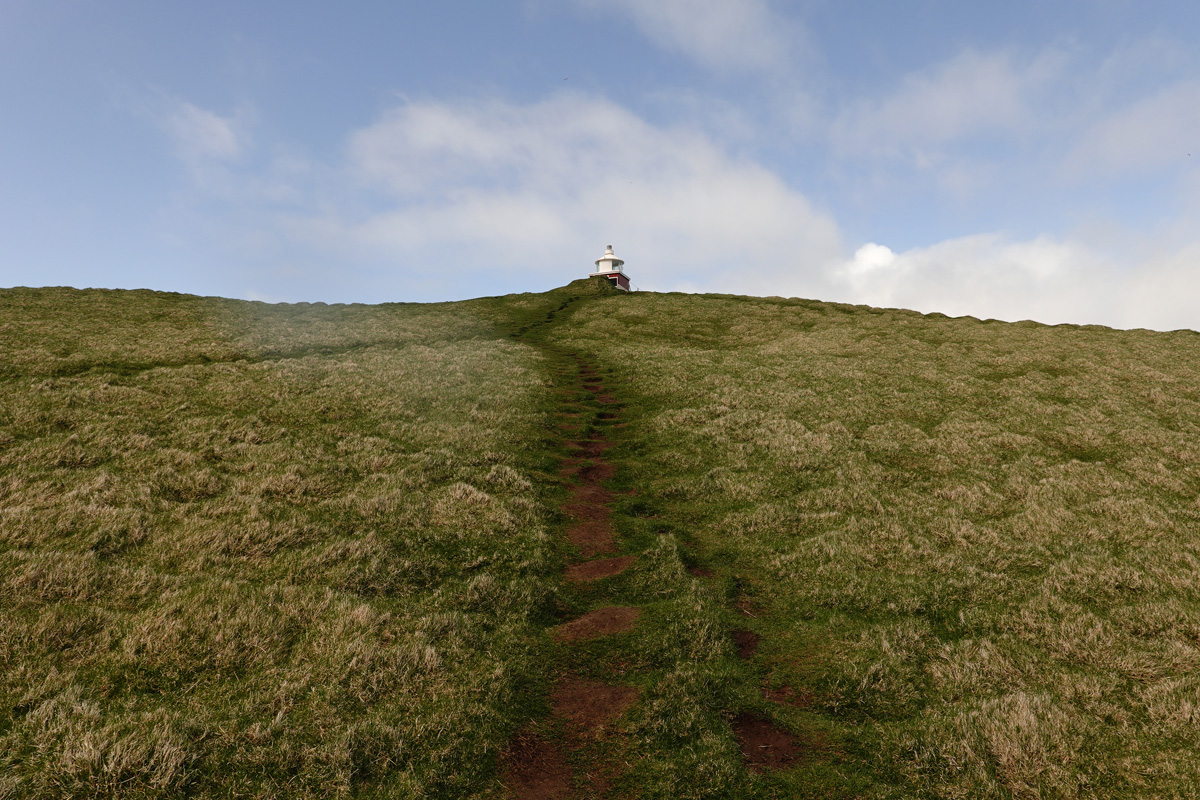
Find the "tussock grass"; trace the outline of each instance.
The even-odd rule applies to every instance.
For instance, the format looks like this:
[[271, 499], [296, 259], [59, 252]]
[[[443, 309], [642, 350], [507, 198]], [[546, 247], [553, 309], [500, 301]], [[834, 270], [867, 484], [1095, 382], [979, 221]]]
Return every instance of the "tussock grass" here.
[[495, 754], [528, 713], [529, 693], [540, 679], [538, 619], [550, 602], [559, 559], [549, 536], [553, 487], [539, 477], [547, 467], [539, 359], [529, 348], [497, 338], [492, 320], [503, 301], [476, 301], [472, 306], [281, 307], [153, 293], [46, 290], [0, 291], [0, 756], [0, 796], [428, 796], [465, 797], [495, 789]]
[[[655, 525], [691, 546], [732, 592], [762, 609], [748, 624], [763, 635], [762, 680], [807, 688], [822, 722], [790, 715], [795, 725], [832, 724], [865, 762], [873, 795], [961, 797], [1188, 797], [1197, 794], [1197, 670], [1200, 666], [1200, 338], [1192, 332], [1158, 333], [987, 321], [792, 300], [643, 294], [589, 302], [552, 334], [557, 346], [586, 353], [606, 369], [624, 407], [624, 471], [656, 510]], [[716, 661], [664, 680], [654, 699], [689, 696], [696, 703], [753, 705], [754, 698], [712, 694], [721, 681]], [[687, 700], [646, 715], [686, 721]]]
[[[636, 605], [644, 611], [634, 632], [574, 647], [575, 668], [615, 671], [641, 690], [620, 743], [629, 766], [616, 787], [638, 797], [1190, 797], [1199, 794], [1200, 650], [1200, 342], [1194, 334], [992, 322], [795, 300], [617, 293], [592, 281], [550, 292], [427, 306], [276, 306], [145, 292], [0, 290], [0, 797], [350, 796], [493, 797], [500, 793], [495, 757], [516, 728], [545, 713], [546, 670], [565, 658], [543, 629], [600, 602]], [[561, 499], [551, 410], [588, 402], [571, 382], [577, 353], [598, 367], [621, 412], [607, 458], [618, 464], [614, 524], [636, 565], [601, 588], [556, 589], [566, 546], [552, 538]], [[742, 712], [771, 719], [803, 740], [813, 756], [783, 774], [748, 774], [729, 722]], [[737, 659], [729, 633], [740, 628], [763, 637], [750, 662]]]

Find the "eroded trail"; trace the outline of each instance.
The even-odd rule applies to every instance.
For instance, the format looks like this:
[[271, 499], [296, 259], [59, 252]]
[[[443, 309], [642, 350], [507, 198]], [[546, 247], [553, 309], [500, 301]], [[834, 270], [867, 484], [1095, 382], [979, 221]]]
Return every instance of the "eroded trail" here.
[[[566, 559], [557, 595], [557, 619], [546, 626], [548, 678], [530, 721], [511, 740], [500, 763], [505, 796], [519, 800], [588, 800], [635, 797], [648, 785], [660, 796], [707, 789], [693, 785], [698, 771], [721, 763], [743, 775], [711, 790], [722, 796], [759, 796], [754, 777], [787, 773], [821, 748], [819, 735], [799, 738], [776, 722], [777, 709], [804, 707], [806, 694], [769, 682], [769, 665], [759, 656], [758, 609], [735, 578], [697, 563], [685, 534], [656, 522], [656, 499], [616, 488], [629, 485], [612, 453], [628, 458], [630, 443], [617, 432], [639, 420], [622, 418], [623, 385], [605, 386], [616, 372], [600, 371], [587, 354], [565, 348], [570, 338], [547, 335], [580, 298], [574, 297], [512, 335], [542, 351], [557, 400], [553, 430], [562, 454], [558, 477], [563, 488], [561, 537]], [[689, 685], [679, 676], [705, 675]], [[663, 706], [664, 695], [677, 705]]]
[[638, 689], [621, 681], [621, 675], [604, 661], [604, 651], [586, 645], [633, 631], [642, 613], [640, 608], [613, 604], [607, 584], [635, 564], [637, 555], [619, 555], [620, 547], [612, 522], [612, 493], [604, 484], [616, 475], [616, 467], [605, 458], [610, 445], [605, 431], [620, 413], [594, 367], [576, 356], [556, 369], [556, 379], [568, 400], [559, 415], [559, 425], [568, 454], [561, 463], [561, 476], [570, 491], [562, 510], [569, 521], [564, 532], [574, 551], [563, 575], [575, 605], [586, 609], [550, 629], [550, 638], [563, 648], [556, 668], [555, 684], [548, 698], [549, 716], [535, 722], [514, 739], [505, 758], [503, 773], [510, 795], [518, 800], [540, 800], [607, 797], [626, 764], [612, 757], [621, 748], [622, 718], [638, 698]]

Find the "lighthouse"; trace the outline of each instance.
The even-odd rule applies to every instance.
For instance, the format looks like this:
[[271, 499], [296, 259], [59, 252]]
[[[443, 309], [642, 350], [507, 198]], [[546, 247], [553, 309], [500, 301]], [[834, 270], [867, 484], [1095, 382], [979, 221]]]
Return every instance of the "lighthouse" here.
[[596, 270], [588, 275], [591, 277], [602, 277], [608, 280], [619, 289], [630, 292], [630, 284], [628, 276], [623, 273], [622, 268], [625, 262], [614, 255], [612, 245], [607, 245], [604, 255], [595, 261]]

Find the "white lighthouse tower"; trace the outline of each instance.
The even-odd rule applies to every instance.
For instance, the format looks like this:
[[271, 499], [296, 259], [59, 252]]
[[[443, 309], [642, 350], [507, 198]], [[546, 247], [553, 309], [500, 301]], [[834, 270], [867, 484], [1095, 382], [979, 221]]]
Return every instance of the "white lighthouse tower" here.
[[629, 278], [622, 271], [624, 261], [616, 257], [613, 252], [612, 245], [607, 245], [604, 255], [595, 261], [596, 270], [588, 275], [591, 277], [603, 277], [610, 281], [614, 286], [625, 291], [630, 291], [630, 285]]

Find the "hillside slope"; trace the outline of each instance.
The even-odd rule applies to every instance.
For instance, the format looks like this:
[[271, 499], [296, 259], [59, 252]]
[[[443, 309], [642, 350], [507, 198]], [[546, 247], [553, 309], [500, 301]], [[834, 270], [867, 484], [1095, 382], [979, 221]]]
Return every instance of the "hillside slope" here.
[[277, 306], [162, 294], [47, 289], [0, 293], [0, 797], [137, 796], [467, 796], [494, 781], [494, 756], [519, 718], [529, 679], [539, 673], [537, 615], [546, 607], [558, 558], [550, 533], [549, 488], [534, 477], [554, 464], [542, 446], [538, 355], [498, 335], [491, 322], [458, 306]]
[[[611, 372], [629, 422], [612, 457], [628, 459], [627, 480], [641, 492], [638, 524], [675, 536], [714, 583], [754, 614], [738, 623], [762, 638], [753, 660], [764, 684], [765, 711], [799, 732], [828, 721], [851, 729], [881, 794], [951, 797], [1188, 797], [1200, 793], [1200, 501], [1200, 336], [1190, 332], [1160, 333], [958, 319], [793, 300], [642, 294], [595, 301], [553, 333], [559, 346], [587, 354]], [[703, 703], [715, 680], [699, 680], [695, 699]]]
[[[619, 763], [599, 784], [575, 779], [573, 796], [700, 797], [1188, 797], [1200, 793], [1200, 437], [1200, 353], [1197, 335], [989, 322], [805, 301], [698, 295], [619, 294], [582, 280], [554, 292], [433, 305], [278, 306], [147, 292], [0, 289], [0, 796], [279, 796], [506, 797], [517, 791], [507, 761], [527, 726], [551, 718], [562, 675], [602, 671], [638, 699], [566, 759], [575, 773]], [[563, 579], [582, 551], [567, 535], [573, 453], [563, 431], [611, 444], [599, 475], [626, 572], [581, 590]], [[603, 602], [640, 610], [634, 633], [582, 648], [556, 643], [565, 620]], [[747, 719], [792, 739], [800, 756], [763, 767], [747, 749]], [[599, 413], [590, 393], [601, 385], [614, 413]]]

